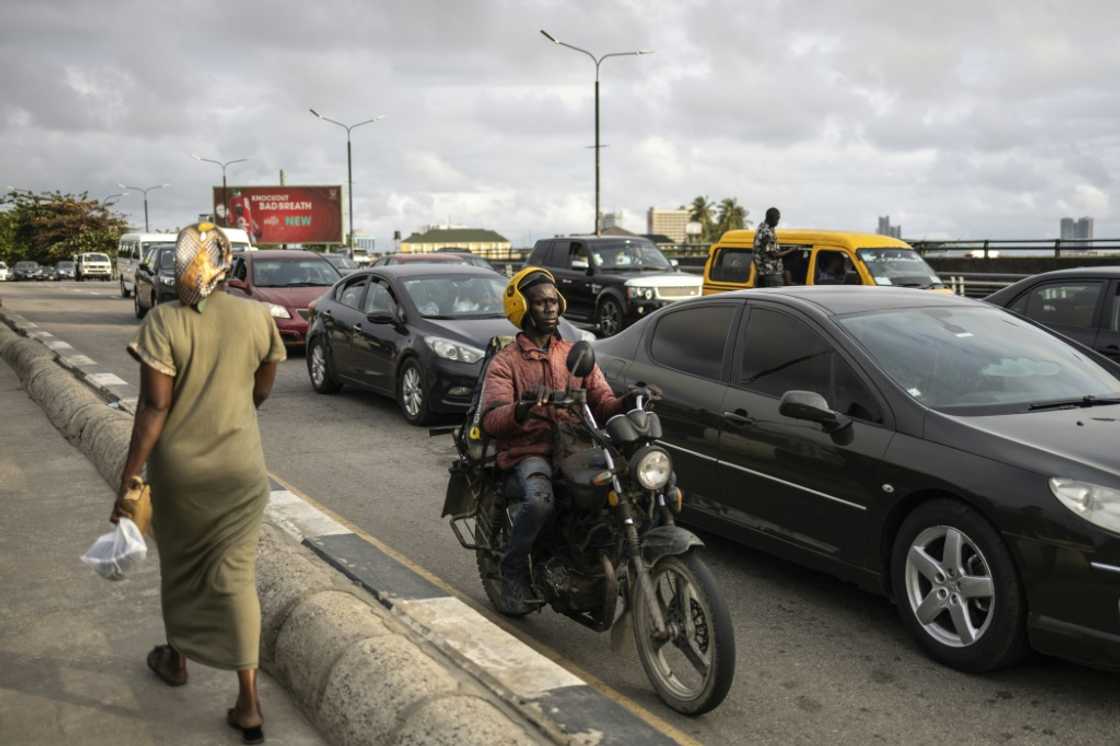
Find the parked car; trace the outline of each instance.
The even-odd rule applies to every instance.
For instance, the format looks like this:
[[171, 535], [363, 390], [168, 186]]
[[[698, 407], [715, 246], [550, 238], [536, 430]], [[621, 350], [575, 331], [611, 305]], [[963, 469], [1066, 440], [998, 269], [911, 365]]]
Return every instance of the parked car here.
[[[882, 235], [829, 230], [779, 228], [775, 233], [781, 247], [797, 249], [782, 260], [791, 285], [817, 285], [832, 284], [920, 288], [945, 293], [952, 292], [918, 252], [902, 240]], [[710, 249], [704, 270], [704, 295], [755, 287], [755, 272], [753, 260], [754, 230], [734, 230], [726, 232]]]
[[107, 254], [96, 252], [88, 252], [77, 255], [76, 262], [75, 279], [79, 282], [90, 279], [110, 280], [112, 275], [112, 266]]
[[55, 268], [55, 275], [54, 279], [59, 280], [74, 280], [76, 277], [76, 264], [74, 261], [64, 260], [56, 263]]
[[350, 250], [352, 259], [359, 267], [366, 267], [372, 265], [375, 260], [368, 250], [361, 248], [354, 248]]
[[675, 301], [701, 295], [702, 277], [682, 272], [647, 238], [573, 236], [574, 237], [538, 240], [525, 266], [546, 267], [556, 276], [559, 290], [567, 300], [567, 316], [571, 319], [593, 323], [602, 336], [611, 336], [637, 320]]
[[[345, 278], [314, 304], [308, 338], [307, 366], [312, 386], [320, 393], [336, 393], [343, 384], [395, 397], [406, 420], [414, 424], [427, 424], [435, 414], [465, 412], [480, 372], [485, 349], [492, 337], [517, 334], [517, 330], [504, 316], [502, 298], [507, 279], [492, 271], [456, 263], [444, 264], [413, 263], [362, 270]], [[565, 338], [574, 340], [594, 338], [562, 320], [559, 333]]]
[[16, 281], [35, 281], [43, 279], [43, 272], [41, 266], [36, 261], [18, 261], [14, 266], [12, 275], [12, 279]]
[[135, 290], [135, 274], [139, 265], [147, 259], [149, 255], [155, 248], [165, 246], [174, 246], [178, 236], [173, 233], [125, 233], [119, 238], [116, 262], [116, 269], [119, 280], [121, 297], [126, 298], [133, 294]]
[[344, 253], [323, 253], [321, 256], [329, 262], [340, 274], [345, 275], [349, 274], [360, 268], [356, 262]]
[[0, 260], [0, 281], [9, 281], [11, 278], [9, 269], [6, 263]]
[[134, 278], [134, 310], [137, 318], [143, 318], [150, 309], [162, 303], [177, 300], [175, 273], [176, 246], [172, 244], [158, 245], [149, 252], [145, 260], [136, 267]]
[[227, 287], [231, 294], [260, 301], [268, 306], [286, 345], [301, 348], [305, 343], [308, 331], [309, 305], [343, 276], [321, 254], [298, 250], [267, 250], [263, 251], [247, 251], [235, 256]]
[[905, 626], [933, 659], [966, 671], [985, 671], [1013, 663], [1026, 648], [1120, 670], [1120, 423], [1120, 366], [1036, 324], [972, 299], [900, 289], [820, 287], [736, 292], [680, 303], [595, 346], [604, 372], [616, 391], [639, 381], [660, 385], [665, 396], [658, 406], [665, 445], [673, 451], [677, 475], [687, 497], [685, 521], [894, 597]]
[[1079, 342], [1120, 363], [1120, 267], [1086, 267], [1042, 273], [1019, 281], [990, 295], [985, 299], [990, 303], [1008, 308]]
[[387, 254], [376, 261], [372, 266], [392, 266], [406, 264], [470, 264], [463, 256], [456, 254], [429, 252], [423, 253], [399, 253]]

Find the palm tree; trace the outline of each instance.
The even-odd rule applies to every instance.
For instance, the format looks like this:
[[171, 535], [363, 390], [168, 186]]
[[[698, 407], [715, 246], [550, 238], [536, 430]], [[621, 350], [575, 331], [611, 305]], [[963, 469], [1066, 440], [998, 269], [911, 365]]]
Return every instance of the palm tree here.
[[702, 240], [706, 242], [711, 242], [715, 226], [713, 224], [713, 212], [714, 204], [709, 200], [707, 196], [696, 196], [687, 209], [691, 210], [689, 216], [690, 221], [700, 223], [702, 227]]
[[747, 222], [746, 217], [749, 211], [738, 203], [737, 198], [724, 198], [719, 204], [718, 215], [716, 220], [717, 236], [722, 236], [726, 231], [744, 228]]

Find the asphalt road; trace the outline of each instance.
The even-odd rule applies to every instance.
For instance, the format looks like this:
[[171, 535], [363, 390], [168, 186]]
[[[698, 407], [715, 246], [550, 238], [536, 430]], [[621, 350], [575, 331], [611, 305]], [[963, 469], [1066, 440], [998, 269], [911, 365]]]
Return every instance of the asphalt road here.
[[[1036, 655], [1015, 669], [984, 676], [964, 675], [930, 662], [909, 640], [890, 602], [825, 576], [709, 535], [706, 556], [730, 605], [738, 648], [737, 677], [730, 696], [716, 712], [695, 720], [678, 716], [661, 704], [648, 685], [633, 648], [613, 653], [607, 635], [597, 635], [548, 611], [505, 626], [534, 644], [551, 649], [565, 661], [701, 741], [713, 744], [1015, 743], [1116, 744], [1120, 739], [1120, 677]], [[406, 425], [392, 401], [348, 390], [334, 396], [317, 395], [311, 388], [301, 352], [282, 364], [273, 393], [260, 415], [267, 460], [272, 472], [441, 578], [481, 609], [488, 609], [470, 554], [462, 550], [439, 515], [452, 449], [448, 438], [429, 438], [426, 431]], [[112, 283], [0, 284], [3, 306], [32, 320], [136, 386], [139, 370], [124, 349], [137, 327], [130, 300], [121, 299]]]

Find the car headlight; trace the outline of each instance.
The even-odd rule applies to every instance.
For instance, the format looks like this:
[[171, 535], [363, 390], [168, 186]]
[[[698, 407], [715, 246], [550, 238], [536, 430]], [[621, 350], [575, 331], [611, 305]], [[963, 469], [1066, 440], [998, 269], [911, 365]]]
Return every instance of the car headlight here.
[[286, 308], [278, 304], [268, 303], [270, 314], [273, 318], [290, 319], [291, 315]]
[[659, 448], [650, 448], [638, 454], [632, 468], [633, 474], [641, 486], [647, 490], [660, 490], [668, 484], [672, 471], [672, 464], [668, 453]]
[[651, 287], [631, 286], [627, 288], [628, 297], [632, 300], [639, 300], [643, 299], [648, 300], [652, 300], [656, 294], [655, 288]]
[[428, 345], [438, 357], [449, 360], [467, 363], [475, 363], [482, 359], [484, 351], [478, 348], [438, 337], [430, 337], [425, 340]]
[[1050, 489], [1062, 504], [1074, 513], [1093, 524], [1113, 532], [1120, 533], [1120, 490], [1071, 479], [1054, 477], [1049, 480]]
[[161, 275], [159, 279], [161, 283], [168, 286], [172, 286], [175, 282], [175, 278], [172, 276]]

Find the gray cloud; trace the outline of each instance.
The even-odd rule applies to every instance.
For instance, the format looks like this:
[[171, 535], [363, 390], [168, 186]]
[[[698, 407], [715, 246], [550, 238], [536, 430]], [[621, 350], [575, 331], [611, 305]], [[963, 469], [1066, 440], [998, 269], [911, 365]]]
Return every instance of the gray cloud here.
[[[1094, 210], [1098, 235], [1120, 235], [1120, 198], [1113, 175], [1120, 166], [1120, 98], [1114, 89], [1120, 49], [1112, 39], [1120, 14], [1114, 3], [975, 2], [965, 5], [902, 2], [514, 2], [510, 0], [394, 3], [324, 2], [161, 3], [9, 0], [0, 37], [0, 166], [9, 182], [25, 187], [110, 193], [118, 182], [174, 185], [152, 196], [153, 223], [181, 226], [206, 209], [218, 168], [189, 159], [189, 153], [253, 159], [231, 170], [232, 183], [272, 183], [284, 167], [291, 183], [339, 183], [345, 180], [344, 133], [311, 117], [308, 106], [350, 122], [384, 112], [386, 120], [354, 132], [355, 225], [386, 243], [391, 233], [446, 220], [501, 230], [516, 242], [592, 226], [592, 64], [580, 55], [545, 42], [538, 28], [598, 52], [653, 47], [654, 56], [608, 60], [602, 75], [603, 207], [624, 210], [636, 230], [648, 205], [675, 206], [698, 194], [738, 197], [755, 215], [778, 203], [791, 224], [871, 229], [876, 215], [889, 213], [913, 236], [1051, 237], [1067, 211]], [[133, 220], [143, 220], [139, 197], [121, 202]]]

